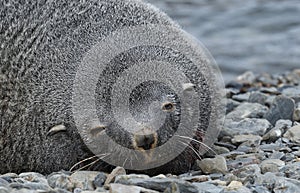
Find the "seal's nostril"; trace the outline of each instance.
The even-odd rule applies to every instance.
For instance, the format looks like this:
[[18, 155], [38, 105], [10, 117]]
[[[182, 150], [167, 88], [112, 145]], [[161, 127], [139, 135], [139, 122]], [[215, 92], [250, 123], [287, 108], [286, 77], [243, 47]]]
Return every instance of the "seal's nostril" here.
[[156, 142], [155, 137], [155, 135], [154, 134], [151, 134], [147, 135], [135, 135], [135, 140], [137, 147], [141, 148], [145, 150], [149, 150], [153, 148], [155, 148], [155, 143], [156, 145], [155, 140]]

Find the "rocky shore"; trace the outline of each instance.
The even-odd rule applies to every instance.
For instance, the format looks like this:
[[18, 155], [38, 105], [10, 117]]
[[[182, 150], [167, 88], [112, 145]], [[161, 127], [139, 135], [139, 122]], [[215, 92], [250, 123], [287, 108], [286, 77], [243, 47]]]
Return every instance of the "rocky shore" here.
[[251, 72], [246, 72], [233, 81], [227, 84], [226, 89], [227, 104], [226, 109], [226, 119], [218, 140], [209, 152], [205, 156], [206, 158], [198, 161], [193, 171], [177, 176], [170, 174], [151, 177], [139, 174], [127, 174], [123, 168], [117, 167], [112, 173], [108, 174], [102, 172], [82, 171], [70, 172], [66, 171], [56, 172], [46, 176], [38, 173], [28, 172], [19, 174], [9, 173], [0, 175], [0, 193], [16, 192], [21, 193], [67, 193], [71, 192], [78, 193], [106, 192], [115, 193], [156, 193], [160, 192], [167, 193], [251, 193], [295, 193], [300, 191], [300, 69], [280, 74], [264, 74], [256, 75]]

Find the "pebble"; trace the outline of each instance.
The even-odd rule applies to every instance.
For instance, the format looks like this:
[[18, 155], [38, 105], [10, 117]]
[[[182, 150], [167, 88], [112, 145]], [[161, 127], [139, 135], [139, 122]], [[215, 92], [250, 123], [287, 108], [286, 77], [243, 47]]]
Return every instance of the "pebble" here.
[[268, 96], [267, 95], [260, 92], [252, 92], [249, 97], [248, 102], [253, 103], [257, 103], [263, 105], [265, 105], [268, 98]]
[[231, 112], [226, 115], [226, 119], [231, 119], [234, 121], [238, 121], [242, 120], [246, 118], [260, 118], [264, 117], [268, 110], [268, 108], [267, 107], [257, 103], [251, 103], [245, 102], [240, 105]]
[[293, 127], [287, 130], [287, 131], [284, 135], [284, 137], [289, 139], [291, 141], [295, 143], [300, 144], [300, 125], [297, 125]]
[[287, 88], [282, 91], [282, 94], [288, 97], [293, 99], [296, 103], [300, 102], [300, 86], [296, 86], [298, 87], [293, 87]]
[[197, 165], [203, 172], [207, 174], [216, 173], [222, 173], [224, 174], [228, 171], [227, 166], [225, 158], [222, 156], [217, 156], [214, 158], [208, 158], [198, 161], [197, 160]]
[[125, 175], [126, 173], [125, 169], [121, 167], [119, 167], [119, 166], [115, 168], [107, 177], [104, 183], [104, 185], [108, 185], [110, 183], [114, 182], [115, 178], [120, 175]]
[[269, 159], [262, 161], [261, 165], [260, 163], [261, 171], [263, 174], [268, 172], [272, 172], [274, 173], [278, 172], [280, 168], [282, 168], [285, 164], [285, 162], [278, 159]]
[[227, 136], [234, 137], [232, 136], [241, 135], [250, 135], [250, 134], [254, 135], [263, 136], [266, 132], [266, 131], [270, 129], [272, 125], [265, 119], [259, 119], [255, 118], [249, 119], [251, 118], [246, 118], [240, 121], [233, 121], [230, 119], [226, 119], [225, 122], [224, 126], [220, 133], [220, 137]]
[[293, 120], [293, 115], [295, 108], [295, 104], [294, 100], [288, 97], [284, 96], [277, 96], [274, 100], [270, 108], [265, 117], [273, 125], [275, 125], [278, 120], [282, 119]]

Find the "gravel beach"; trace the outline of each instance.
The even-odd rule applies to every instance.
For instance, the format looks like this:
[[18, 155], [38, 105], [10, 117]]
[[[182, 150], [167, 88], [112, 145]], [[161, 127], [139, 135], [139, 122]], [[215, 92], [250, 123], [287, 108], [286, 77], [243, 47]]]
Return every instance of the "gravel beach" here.
[[46, 176], [41, 174], [28, 171], [20, 174], [9, 173], [0, 175], [0, 193], [16, 192], [21, 193], [67, 193], [71, 192], [78, 193], [106, 192], [115, 193], [156, 193], [160, 192], [167, 193], [246, 193], [250, 192], [261, 193], [299, 193], [300, 181], [300, 69], [289, 72], [278, 74], [255, 74], [249, 71], [239, 76], [235, 80], [228, 83], [226, 87], [227, 106], [226, 117], [223, 129], [220, 134], [218, 140], [202, 160], [198, 160], [193, 171], [177, 176], [171, 174], [152, 177], [140, 174], [127, 174], [123, 168], [117, 167], [111, 174], [95, 171], [78, 171], [72, 172], [64, 171], [56, 172]]

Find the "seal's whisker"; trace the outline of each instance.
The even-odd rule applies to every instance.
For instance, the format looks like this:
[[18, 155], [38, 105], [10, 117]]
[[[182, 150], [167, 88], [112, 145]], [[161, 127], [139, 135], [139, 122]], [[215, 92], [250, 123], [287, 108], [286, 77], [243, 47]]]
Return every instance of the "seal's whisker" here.
[[212, 149], [212, 148], [208, 146], [204, 143], [190, 137], [186, 136], [175, 135], [173, 136], [179, 137], [183, 139], [187, 139], [197, 143], [204, 147], [205, 149], [212, 152], [216, 155], [218, 154]]
[[199, 151], [198, 153], [196, 149], [195, 151], [195, 148], [189, 144], [188, 144], [184, 142], [180, 141], [180, 144], [181, 142], [184, 146], [185, 145], [191, 149], [192, 149], [192, 150], [196, 155], [199, 159], [200, 160], [202, 160], [201, 155], [200, 156]]
[[88, 167], [93, 165], [102, 159], [103, 158], [98, 158], [98, 159], [80, 168], [75, 171], [80, 171]]
[[[82, 160], [72, 166], [69, 170], [71, 173], [74, 169], [75, 168], [79, 165], [85, 162], [98, 157], [99, 159], [96, 160], [96, 161], [100, 161], [98, 160], [101, 159], [102, 159], [108, 155], [109, 154], [99, 154], [99, 155], [95, 155], [88, 158]], [[99, 157], [100, 155], [101, 157], [99, 158]]]

